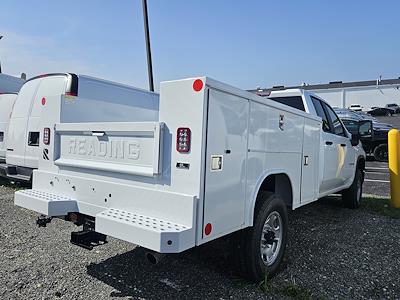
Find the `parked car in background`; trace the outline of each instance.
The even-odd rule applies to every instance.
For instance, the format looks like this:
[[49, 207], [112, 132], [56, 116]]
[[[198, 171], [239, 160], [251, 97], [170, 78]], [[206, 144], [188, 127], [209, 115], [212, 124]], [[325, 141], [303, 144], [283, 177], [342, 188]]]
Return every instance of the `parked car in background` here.
[[[370, 134], [364, 134], [360, 139], [364, 149], [367, 155], [372, 155], [376, 161], [388, 161], [388, 134], [389, 130], [387, 128], [371, 127], [373, 128]], [[349, 119], [341, 119], [346, 128], [350, 133], [355, 134], [358, 130], [358, 121]]]
[[359, 104], [351, 104], [349, 107], [350, 110], [357, 111], [362, 111], [363, 107]]
[[393, 109], [381, 107], [371, 107], [371, 111], [370, 109], [367, 113], [373, 116], [391, 116], [396, 113], [395, 112]]
[[366, 134], [360, 139], [364, 149], [368, 155], [373, 156], [375, 160], [380, 161], [387, 161], [388, 157], [388, 134], [389, 130], [393, 129], [393, 126], [389, 124], [379, 122], [377, 119], [369, 115], [364, 112], [356, 112], [349, 109], [341, 108], [334, 108], [335, 111], [345, 126], [348, 131], [353, 134], [357, 131], [357, 123], [361, 120], [370, 120], [372, 123], [372, 130], [371, 134]]
[[339, 118], [344, 119], [368, 120], [370, 120], [373, 122], [373, 126], [376, 127], [382, 128], [386, 128], [389, 130], [393, 128], [394, 128], [391, 124], [385, 123], [379, 121], [374, 117], [370, 115], [365, 112], [353, 111], [349, 109], [345, 108], [334, 108], [335, 111], [339, 117]]
[[400, 113], [400, 106], [398, 104], [392, 103], [390, 104], [386, 104], [385, 108], [388, 108], [394, 110], [394, 112], [397, 113], [395, 114]]

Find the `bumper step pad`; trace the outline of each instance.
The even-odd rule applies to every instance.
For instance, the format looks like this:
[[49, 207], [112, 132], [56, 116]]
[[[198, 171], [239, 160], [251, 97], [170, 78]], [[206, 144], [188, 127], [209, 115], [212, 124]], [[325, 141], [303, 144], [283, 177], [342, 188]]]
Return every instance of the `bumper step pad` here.
[[[152, 250], [162, 253], [176, 253], [184, 251], [194, 246], [196, 234], [194, 223], [189, 226], [172, 222], [170, 218], [163, 219], [132, 211], [132, 207], [127, 210], [123, 210], [110, 208], [93, 215], [86, 211], [87, 214], [95, 217], [94, 231], [97, 233], [110, 236], [133, 243]], [[79, 201], [74, 199], [38, 190], [33, 190], [16, 191], [14, 201], [16, 205], [29, 209], [50, 217], [64, 216], [72, 212], [80, 212], [78, 206]], [[102, 236], [98, 236], [91, 233], [87, 234], [75, 234], [72, 238], [73, 243], [91, 247], [87, 242], [97, 241], [101, 243], [105, 242]]]
[[134, 243], [152, 250], [163, 253], [174, 253], [183, 251], [194, 246], [194, 229], [168, 221], [140, 214], [111, 208], [96, 215], [96, 231], [108, 235], [130, 242]]
[[35, 211], [44, 215], [51, 216], [62, 216], [66, 215], [70, 212], [78, 212], [78, 209], [76, 200], [66, 197], [42, 191], [31, 189], [33, 190], [25, 190], [16, 192], [14, 200], [15, 205], [28, 209]]

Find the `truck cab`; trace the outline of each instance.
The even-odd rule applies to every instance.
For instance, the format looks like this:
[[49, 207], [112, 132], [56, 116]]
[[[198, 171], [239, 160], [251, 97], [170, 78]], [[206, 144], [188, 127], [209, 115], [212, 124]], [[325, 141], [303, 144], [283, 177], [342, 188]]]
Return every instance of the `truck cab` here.
[[320, 117], [322, 121], [321, 144], [320, 154], [321, 166], [320, 171], [319, 198], [323, 197], [341, 190], [348, 186], [353, 181], [355, 161], [360, 158], [365, 159], [365, 153], [357, 135], [349, 132], [330, 105], [320, 97], [305, 90], [295, 89], [289, 89], [278, 91], [272, 91], [267, 97], [272, 100], [292, 107], [306, 112], [306, 113]]

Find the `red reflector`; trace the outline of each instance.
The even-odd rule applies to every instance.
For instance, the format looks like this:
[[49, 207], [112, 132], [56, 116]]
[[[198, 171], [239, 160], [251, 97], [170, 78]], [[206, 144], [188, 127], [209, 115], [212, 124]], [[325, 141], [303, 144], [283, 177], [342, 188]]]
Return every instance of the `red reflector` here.
[[177, 130], [176, 149], [178, 152], [183, 153], [187, 153], [190, 151], [191, 137], [191, 130], [188, 128], [178, 128]]
[[50, 128], [44, 128], [43, 137], [43, 142], [45, 145], [49, 145], [50, 143]]
[[43, 97], [41, 100], [41, 104], [44, 106], [46, 103], [46, 98]]
[[194, 81], [193, 86], [194, 91], [198, 92], [202, 90], [203, 86], [204, 85], [202, 80], [198, 79]]
[[66, 92], [65, 95], [68, 96], [72, 96], [76, 97], [78, 95], [76, 93], [72, 92]]
[[205, 235], [209, 235], [211, 233], [212, 229], [212, 224], [210, 223], [208, 223], [205, 227], [204, 231]]

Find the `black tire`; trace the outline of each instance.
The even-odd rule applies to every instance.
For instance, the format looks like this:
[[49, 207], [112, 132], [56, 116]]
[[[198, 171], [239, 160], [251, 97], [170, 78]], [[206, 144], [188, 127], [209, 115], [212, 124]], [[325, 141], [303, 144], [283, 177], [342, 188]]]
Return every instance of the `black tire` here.
[[342, 191], [342, 199], [344, 206], [350, 208], [354, 209], [359, 208], [361, 200], [362, 194], [362, 187], [364, 179], [363, 171], [359, 168], [357, 168], [355, 176], [352, 185], [347, 189]]
[[375, 148], [373, 152], [374, 157], [376, 161], [383, 162], [387, 162], [388, 160], [388, 145], [386, 144], [381, 144], [376, 147]]
[[[255, 211], [253, 226], [237, 232], [231, 240], [231, 246], [234, 262], [242, 276], [253, 282], [259, 282], [265, 279], [265, 276], [272, 277], [276, 274], [279, 266], [283, 258], [287, 242], [288, 220], [287, 209], [285, 203], [278, 195], [267, 192], [261, 192], [257, 200], [257, 205]], [[276, 216], [275, 213], [279, 214], [281, 218], [282, 229], [281, 242], [273, 263], [268, 266], [262, 258], [261, 251], [262, 236], [265, 240], [267, 234], [262, 235], [264, 225], [268, 217], [272, 214]], [[274, 240], [273, 237], [268, 236], [268, 238]], [[271, 247], [275, 245], [274, 243]]]

